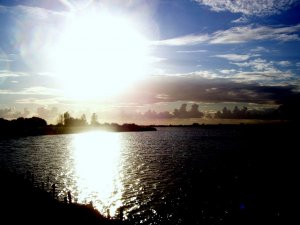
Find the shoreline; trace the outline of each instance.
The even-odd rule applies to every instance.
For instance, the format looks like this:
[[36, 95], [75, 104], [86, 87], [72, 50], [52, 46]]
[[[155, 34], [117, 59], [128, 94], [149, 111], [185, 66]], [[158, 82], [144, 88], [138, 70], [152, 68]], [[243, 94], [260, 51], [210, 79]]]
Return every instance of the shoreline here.
[[107, 218], [100, 214], [100, 212], [94, 208], [92, 204], [82, 204], [70, 202], [71, 198], [65, 197], [64, 202], [59, 201], [51, 191], [49, 192], [42, 188], [34, 186], [34, 176], [28, 172], [23, 176], [12, 172], [6, 169], [0, 168], [1, 185], [0, 185], [2, 217], [1, 217], [0, 221], [5, 221], [10, 223], [8, 224], [41, 224], [45, 223], [50, 224], [61, 223], [72, 224], [70, 223], [79, 224], [93, 224], [116, 225], [120, 225], [129, 224], [128, 221], [122, 221], [121, 219]]

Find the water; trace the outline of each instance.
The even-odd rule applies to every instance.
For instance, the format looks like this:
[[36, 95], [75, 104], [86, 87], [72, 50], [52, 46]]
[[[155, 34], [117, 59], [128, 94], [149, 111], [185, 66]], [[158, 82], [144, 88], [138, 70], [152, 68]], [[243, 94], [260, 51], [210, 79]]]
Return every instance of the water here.
[[[93, 204], [103, 215], [117, 216], [119, 208], [123, 206], [125, 219], [138, 223], [151, 224], [219, 224], [235, 215], [242, 213], [251, 206], [259, 204], [261, 191], [258, 187], [272, 185], [272, 178], [266, 184], [264, 175], [270, 170], [264, 168], [275, 169], [276, 160], [268, 155], [270, 163], [266, 168], [262, 162], [266, 159], [263, 153], [251, 148], [257, 145], [252, 138], [246, 138], [240, 127], [186, 128], [158, 128], [158, 132], [135, 132], [123, 133], [95, 132], [67, 135], [43, 136], [12, 138], [0, 138], [0, 160], [3, 165], [23, 174], [27, 169], [34, 172], [37, 185], [44, 181], [50, 188], [52, 183], [56, 183], [58, 190], [58, 196], [61, 200], [69, 190], [78, 202], [87, 203], [93, 200]], [[277, 207], [271, 210], [274, 215], [281, 209]], [[255, 206], [255, 210], [249, 211], [251, 215], [260, 210]], [[46, 183], [49, 176], [50, 183]]]

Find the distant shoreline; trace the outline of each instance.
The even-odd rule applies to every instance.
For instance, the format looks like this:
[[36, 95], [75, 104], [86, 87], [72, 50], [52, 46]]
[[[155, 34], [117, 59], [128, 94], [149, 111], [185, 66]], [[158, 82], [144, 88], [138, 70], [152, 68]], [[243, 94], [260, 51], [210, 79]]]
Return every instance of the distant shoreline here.
[[87, 126], [78, 126], [70, 127], [55, 125], [49, 125], [41, 127], [6, 127], [6, 130], [5, 128], [0, 130], [0, 136], [10, 136], [14, 137], [23, 136], [31, 136], [48, 135], [71, 134], [85, 132], [94, 131], [98, 131], [121, 132], [139, 132], [152, 131], [156, 131], [156, 128], [152, 126], [142, 126], [134, 124], [124, 124], [122, 125], [114, 124], [112, 125]]
[[139, 125], [132, 123], [126, 123], [122, 125], [115, 123], [102, 123], [104, 124], [97, 123], [92, 125], [84, 124], [67, 124], [47, 125], [46, 121], [40, 118], [36, 117], [30, 118], [19, 118], [11, 121], [0, 118], [0, 137], [14, 137], [31, 136], [48, 135], [71, 134], [94, 131], [122, 132], [135, 132], [156, 131], [156, 128], [167, 127], [203, 127], [207, 128], [224, 127], [237, 127], [241, 126], [250, 127], [254, 127], [261, 126], [259, 127], [282, 126], [290, 126], [292, 127], [300, 125], [297, 121], [277, 121], [273, 122], [269, 121], [265, 123], [222, 123], [212, 124], [206, 123], [198, 124], [200, 123], [184, 124], [174, 124], [164, 125], [166, 124]]

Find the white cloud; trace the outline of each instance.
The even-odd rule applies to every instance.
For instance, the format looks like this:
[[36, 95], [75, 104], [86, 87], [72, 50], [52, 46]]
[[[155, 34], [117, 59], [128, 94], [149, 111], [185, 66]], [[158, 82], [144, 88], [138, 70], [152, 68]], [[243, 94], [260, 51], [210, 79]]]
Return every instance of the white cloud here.
[[201, 34], [199, 35], [194, 34], [183, 36], [181, 37], [164, 40], [153, 42], [154, 45], [160, 45], [175, 46], [190, 45], [194, 45], [208, 41], [209, 41], [210, 37], [206, 34]]
[[194, 0], [197, 2], [201, 4], [209, 6], [212, 10], [217, 12], [224, 11], [229, 11], [233, 13], [241, 13], [247, 15], [265, 16], [275, 14], [277, 14], [290, 8], [295, 4], [299, 2], [298, 0], [237, 0], [239, 1], [233, 0], [216, 0], [218, 1], [210, 0]]
[[243, 14], [243, 16], [235, 20], [231, 21], [233, 23], [248, 23], [249, 21], [249, 19], [245, 16]]
[[300, 40], [299, 36], [294, 33], [300, 30], [300, 24], [294, 26], [280, 27], [257, 26], [253, 25], [245, 26], [234, 27], [227, 30], [222, 31], [218, 31], [213, 34], [210, 40], [210, 43], [217, 44], [229, 44], [242, 43], [252, 41], [274, 40], [286, 42], [287, 41], [298, 41]]
[[0, 62], [13, 62], [13, 60], [11, 59], [6, 58], [2, 57], [1, 56], [0, 54]]
[[5, 70], [1, 70], [3, 71], [0, 70], [0, 79], [2, 77], [15, 77], [28, 76], [28, 74], [21, 72], [13, 72]]
[[181, 51], [177, 51], [177, 53], [204, 53], [208, 51], [206, 50], [185, 50]]
[[248, 60], [251, 56], [251, 55], [234, 54], [233, 54], [225, 54], [221, 55], [217, 55], [213, 56], [216, 57], [223, 58], [228, 60], [237, 62], [242, 61]]
[[289, 83], [290, 82], [286, 82], [294, 76], [295, 75], [288, 70], [286, 71], [276, 68], [275, 65], [277, 65], [282, 62], [285, 66], [287, 61], [282, 61], [278, 62], [268, 61], [264, 59], [259, 58], [257, 59], [252, 60], [245, 62], [239, 62], [231, 63], [238, 66], [242, 69], [237, 74], [233, 74], [232, 79], [237, 81], [240, 82], [258, 82], [265, 85], [273, 85], [277, 83], [275, 82], [281, 82], [282, 84], [285, 82]]
[[286, 67], [286, 66], [290, 66], [292, 64], [288, 61], [281, 61], [277, 62], [278, 65]]
[[[238, 82], [254, 82], [266, 85], [274, 85], [278, 86], [279, 85], [279, 81], [285, 82], [292, 77], [293, 77], [293, 74], [289, 72], [284, 72], [279, 70], [273, 71], [269, 71], [265, 70], [267, 71], [262, 71], [244, 72], [240, 72], [235, 74], [230, 78]], [[289, 85], [289, 82], [285, 84]]]
[[24, 104], [28, 105], [29, 104], [40, 105], [45, 106], [43, 105], [48, 105], [59, 104], [59, 99], [53, 98], [44, 99], [36, 98], [25, 98], [21, 99], [17, 99], [16, 102], [18, 104]]
[[256, 48], [249, 50], [252, 52], [269, 52], [269, 50], [264, 47], [260, 46], [257, 46]]
[[223, 74], [231, 74], [236, 72], [236, 70], [234, 69], [222, 69], [224, 70], [219, 70], [219, 72], [221, 72]]
[[164, 40], [154, 42], [153, 44], [160, 45], [181, 46], [190, 45], [194, 45], [202, 43], [219, 44], [230, 44], [243, 43], [253, 41], [259, 41], [272, 40], [285, 42], [290, 41], [300, 41], [300, 36], [296, 33], [300, 31], [300, 24], [292, 26], [279, 27], [263, 26], [252, 25], [245, 26], [240, 26], [229, 28], [231, 29], [217, 31], [211, 34], [193, 34], [175, 38]]
[[61, 95], [61, 92], [55, 89], [54, 89], [38, 86], [34, 87], [26, 88], [23, 90], [18, 91], [6, 90], [4, 89], [0, 90], [0, 94], [15, 95], [42, 95], [57, 96]]
[[248, 67], [255, 71], [276, 71], [278, 70], [274, 67], [272, 62], [268, 62], [267, 60], [259, 58], [245, 62], [236, 62], [231, 64], [233, 64], [240, 67]]

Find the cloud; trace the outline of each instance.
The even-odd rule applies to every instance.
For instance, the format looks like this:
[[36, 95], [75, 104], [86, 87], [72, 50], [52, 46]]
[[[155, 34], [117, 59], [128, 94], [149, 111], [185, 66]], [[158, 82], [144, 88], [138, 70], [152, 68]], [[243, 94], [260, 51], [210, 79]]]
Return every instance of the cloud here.
[[221, 72], [223, 74], [231, 74], [236, 72], [236, 70], [234, 69], [222, 69], [224, 70], [219, 70], [219, 72]]
[[7, 90], [4, 89], [0, 90], [0, 94], [15, 95], [44, 95], [53, 96], [57, 96], [61, 95], [61, 92], [55, 89], [44, 87], [39, 86], [35, 86], [35, 87], [26, 88], [22, 90], [19, 91]]
[[200, 4], [208, 6], [214, 11], [218, 12], [223, 11], [229, 11], [233, 13], [241, 13], [246, 15], [265, 16], [276, 14], [278, 14], [283, 11], [285, 11], [292, 7], [294, 5], [300, 2], [296, 0], [241, 0], [237, 1], [233, 0], [219, 0], [215, 1], [209, 0], [194, 0]]
[[54, 98], [42, 98], [38, 97], [40, 98], [27, 98], [17, 99], [16, 102], [18, 104], [27, 104], [34, 105], [32, 104], [37, 105], [52, 105], [62, 103], [58, 100], [60, 99]]
[[240, 71], [232, 75], [231, 79], [236, 79], [237, 82], [257, 82], [261, 84], [268, 85], [274, 85], [278, 86], [282, 85], [286, 85], [291, 82], [291, 79], [294, 79], [294, 75], [290, 70], [285, 71], [280, 69], [278, 69], [276, 65], [283, 67], [287, 67], [291, 64], [287, 61], [281, 61], [277, 62], [264, 60], [266, 59], [257, 58], [257, 59], [252, 60], [245, 62], [230, 62], [239, 67], [245, 71]]
[[249, 21], [249, 19], [245, 16], [243, 14], [243, 16], [235, 20], [231, 21], [233, 23], [248, 23]]
[[177, 53], [204, 53], [208, 51], [206, 50], [180, 50], [182, 51], [177, 51]]
[[250, 52], [268, 52], [271, 51], [266, 48], [261, 46], [257, 46], [257, 47], [250, 50]]
[[250, 68], [252, 71], [257, 72], [262, 72], [262, 71], [275, 74], [279, 73], [283, 73], [284, 74], [282, 70], [277, 69], [275, 65], [278, 65], [282, 67], [287, 67], [291, 65], [292, 64], [288, 61], [277, 61], [279, 62], [272, 61], [268, 61], [264, 59], [259, 58], [245, 62], [231, 62], [231, 64], [233, 64], [239, 67], [244, 68]]
[[9, 119], [15, 119], [21, 117], [28, 117], [30, 115], [30, 111], [26, 108], [25, 107], [23, 112], [22, 112], [15, 110], [17, 109], [11, 108], [3, 108], [5, 109], [0, 109], [0, 118]]
[[205, 42], [209, 41], [210, 38], [209, 35], [205, 34], [195, 35], [197, 34], [192, 34], [188, 35], [176, 38], [164, 40], [158, 41], [153, 42], [154, 45], [158, 45], [175, 46], [192, 45], [194, 45]]
[[291, 65], [292, 64], [288, 61], [280, 61], [276, 63], [278, 64], [278, 65], [286, 67]]
[[[185, 102], [199, 102], [210, 103], [233, 102], [245, 102], [261, 104], [263, 103], [267, 104], [280, 101], [284, 97], [290, 95], [296, 90], [296, 87], [287, 83], [276, 84], [275, 79], [290, 79], [289, 74], [285, 77], [278, 71], [274, 74], [263, 71], [255, 73], [251, 72], [241, 72], [226, 78], [223, 77], [224, 75], [206, 77], [202, 76], [201, 72], [173, 76], [171, 80], [169, 76], [158, 76], [152, 77], [143, 83], [139, 83], [138, 88], [132, 90], [128, 93], [123, 95], [119, 100], [121, 102], [133, 102], [141, 105], [146, 104], [168, 102], [176, 102], [180, 101]], [[260, 79], [264, 79], [262, 83]]]
[[54, 123], [57, 121], [55, 121], [58, 117], [59, 113], [57, 108], [55, 107], [50, 108], [42, 107], [38, 107], [36, 111], [36, 116], [44, 119], [48, 121], [48, 122], [52, 122]]
[[284, 42], [293, 41], [299, 41], [300, 39], [299, 35], [296, 33], [300, 31], [300, 24], [292, 26], [278, 26], [274, 27], [270, 26], [260, 26], [252, 24], [247, 26], [240, 26], [229, 28], [231, 29], [217, 31], [211, 34], [192, 34], [170, 39], [153, 42], [153, 44], [158, 45], [181, 46], [190, 45], [194, 45], [202, 43], [219, 44], [233, 44], [249, 42], [254, 41], [260, 41], [271, 40]]
[[231, 63], [239, 67], [247, 67], [251, 68], [251, 69], [256, 71], [271, 70], [275, 70], [275, 67], [274, 69], [273, 64], [264, 59], [259, 58], [245, 62], [237, 62]]
[[242, 61], [248, 60], [251, 56], [251, 55], [234, 54], [233, 54], [225, 54], [221, 55], [217, 55], [213, 56], [216, 57], [223, 58], [228, 60], [237, 62]]
[[3, 77], [1, 78], [6, 77], [15, 77], [28, 76], [28, 75], [27, 73], [19, 72], [15, 72], [4, 70], [1, 71], [0, 69], [0, 78]]
[[283, 86], [287, 85], [286, 82], [289, 79], [293, 77], [293, 74], [289, 72], [285, 72], [278, 70], [274, 69], [270, 69], [270, 70], [259, 71], [247, 72], [239, 72], [233, 75], [232, 75], [231, 79], [236, 81], [245, 83], [246, 82], [253, 82], [261, 84], [268, 86], [275, 85], [275, 86], [279, 86], [283, 85]]
[[280, 27], [260, 26], [251, 25], [240, 27], [234, 27], [227, 30], [222, 31], [218, 31], [213, 34], [210, 40], [210, 43], [215, 44], [228, 44], [243, 43], [253, 41], [273, 40], [285, 42], [290, 41], [300, 41], [299, 35], [294, 32], [300, 31], [300, 24], [293, 26]]

